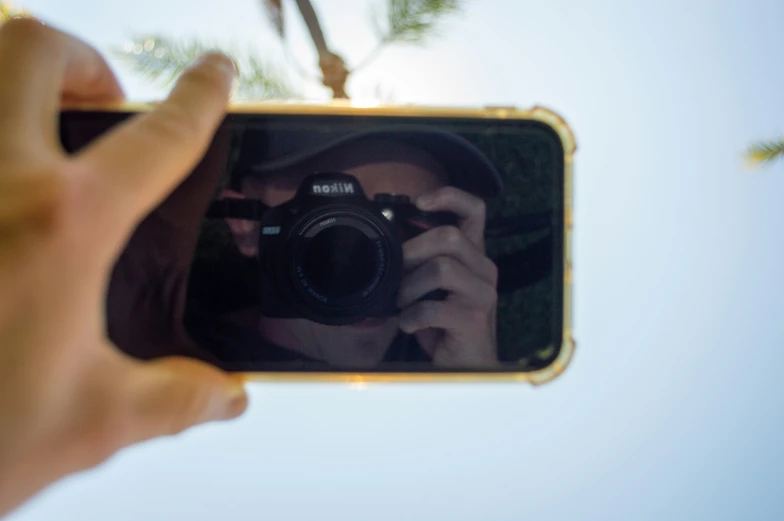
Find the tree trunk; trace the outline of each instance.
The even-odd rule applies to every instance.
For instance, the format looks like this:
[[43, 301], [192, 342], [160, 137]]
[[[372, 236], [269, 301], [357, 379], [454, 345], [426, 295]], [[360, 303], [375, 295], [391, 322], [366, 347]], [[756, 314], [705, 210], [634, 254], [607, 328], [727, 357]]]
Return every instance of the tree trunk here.
[[349, 99], [345, 91], [345, 86], [349, 73], [344, 61], [340, 56], [329, 50], [322, 30], [316, 14], [310, 0], [296, 0], [297, 5], [303, 17], [319, 56], [319, 66], [322, 72], [322, 83], [327, 87], [331, 89], [333, 93], [333, 98], [340, 99]]

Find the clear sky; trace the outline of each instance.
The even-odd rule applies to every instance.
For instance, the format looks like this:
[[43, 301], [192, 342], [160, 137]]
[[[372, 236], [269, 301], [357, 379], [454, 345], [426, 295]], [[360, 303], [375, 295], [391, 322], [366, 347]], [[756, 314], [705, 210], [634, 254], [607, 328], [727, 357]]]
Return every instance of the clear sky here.
[[[473, 0], [427, 49], [388, 49], [350, 86], [360, 98], [382, 83], [398, 102], [429, 104], [546, 106], [561, 114], [574, 129], [578, 143], [575, 171], [575, 323], [578, 351], [566, 374], [546, 386], [482, 385], [370, 386], [256, 384], [251, 387], [252, 406], [243, 419], [126, 450], [104, 466], [56, 485], [10, 518], [15, 521], [179, 519], [410, 520], [784, 520], [784, 283], [781, 275], [784, 246], [784, 162], [754, 173], [743, 171], [741, 153], [750, 140], [784, 135], [784, 4], [780, 0], [748, 1]], [[283, 56], [257, 0], [213, 2], [174, 0], [97, 1], [17, 0], [21, 6], [107, 51], [132, 35], [154, 32], [258, 49], [260, 55]], [[354, 64], [375, 44], [366, 22], [369, 0], [314, 0], [330, 42]], [[290, 0], [286, 1], [291, 51], [309, 70], [315, 70], [307, 36]], [[131, 99], [146, 99], [163, 95], [116, 66]]]

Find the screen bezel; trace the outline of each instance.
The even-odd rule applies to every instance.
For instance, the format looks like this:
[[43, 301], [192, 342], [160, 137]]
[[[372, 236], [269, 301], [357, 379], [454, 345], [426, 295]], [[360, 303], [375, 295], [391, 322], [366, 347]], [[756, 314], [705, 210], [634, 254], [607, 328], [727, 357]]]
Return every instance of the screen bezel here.
[[[329, 120], [335, 117], [371, 119], [380, 123], [401, 122], [455, 125], [473, 120], [490, 120], [495, 127], [513, 127], [522, 123], [538, 125], [550, 134], [560, 150], [557, 154], [562, 161], [558, 170], [562, 174], [563, 196], [563, 234], [556, 234], [554, 248], [562, 253], [554, 279], [561, 281], [562, 306], [556, 311], [556, 320], [561, 323], [554, 347], [558, 352], [547, 366], [533, 370], [520, 370], [510, 362], [499, 368], [479, 371], [470, 369], [380, 368], [369, 371], [346, 370], [331, 368], [327, 370], [316, 368], [309, 369], [238, 372], [253, 381], [315, 381], [372, 382], [469, 381], [520, 381], [539, 384], [552, 380], [563, 372], [573, 356], [575, 345], [572, 335], [571, 313], [572, 299], [572, 269], [571, 246], [572, 220], [572, 162], [576, 147], [572, 131], [562, 118], [553, 112], [539, 107], [527, 110], [508, 108], [461, 109], [406, 107], [360, 107], [344, 104], [280, 104], [264, 102], [251, 104], [236, 104], [229, 107], [226, 123], [242, 124], [263, 115], [268, 122], [270, 118], [300, 118]], [[151, 110], [155, 104], [125, 104], [111, 107], [67, 107], [62, 114], [62, 130], [66, 127], [69, 118], [122, 118], [140, 112]]]

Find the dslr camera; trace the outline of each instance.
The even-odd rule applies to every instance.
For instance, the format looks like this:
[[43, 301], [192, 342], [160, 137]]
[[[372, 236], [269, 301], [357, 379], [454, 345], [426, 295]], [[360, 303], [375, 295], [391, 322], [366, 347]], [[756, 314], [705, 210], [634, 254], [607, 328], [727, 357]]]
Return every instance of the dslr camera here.
[[[402, 243], [436, 226], [457, 225], [457, 216], [450, 212], [425, 212], [418, 209], [405, 194], [377, 194], [372, 200], [367, 198], [357, 178], [345, 173], [317, 173], [306, 178], [290, 201], [275, 207], [265, 207], [255, 200], [255, 207], [248, 211], [247, 200], [223, 200], [212, 203], [223, 207], [222, 216], [251, 218], [260, 222], [258, 243], [261, 308], [262, 315], [273, 318], [302, 318], [328, 325], [348, 325], [368, 318], [397, 315], [396, 299], [403, 273]], [[422, 299], [444, 299], [445, 291], [436, 290]], [[231, 209], [232, 205], [245, 205], [245, 210]]]

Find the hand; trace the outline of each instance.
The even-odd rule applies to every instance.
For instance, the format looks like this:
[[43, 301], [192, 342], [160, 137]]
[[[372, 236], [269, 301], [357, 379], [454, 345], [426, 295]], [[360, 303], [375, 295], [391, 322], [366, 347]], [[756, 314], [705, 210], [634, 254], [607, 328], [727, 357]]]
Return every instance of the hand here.
[[[485, 204], [481, 199], [452, 187], [444, 187], [416, 199], [417, 208], [427, 211], [451, 211], [460, 217], [458, 227], [445, 226], [437, 227], [403, 243], [405, 277], [401, 284], [397, 304], [401, 308], [400, 327], [406, 333], [414, 333], [421, 346], [432, 355], [434, 366], [464, 368], [494, 366], [498, 365], [496, 338], [497, 283], [498, 275], [496, 266], [484, 253]], [[444, 301], [417, 301], [435, 289], [447, 290], [449, 294]]]
[[195, 344], [185, 330], [184, 320], [189, 277], [204, 213], [213, 197], [228, 156], [230, 131], [221, 128], [199, 164], [165, 201], [147, 216], [137, 227], [114, 267], [107, 296], [107, 322], [109, 338], [124, 352], [136, 358], [147, 359], [176, 355], [199, 359], [217, 365], [219, 360]]
[[168, 99], [153, 111], [131, 118], [70, 157], [63, 152], [58, 139], [58, 108], [63, 101], [115, 102], [122, 100], [122, 91], [100, 54], [74, 38], [31, 20], [12, 20], [0, 27], [0, 509], [4, 514], [47, 485], [68, 474], [98, 465], [124, 446], [161, 435], [172, 435], [201, 422], [237, 417], [248, 404], [242, 383], [206, 364], [182, 358], [145, 362], [125, 356], [107, 339], [105, 314], [106, 292], [111, 271], [135, 226], [190, 172], [203, 155], [224, 114], [232, 82], [233, 67], [226, 57], [210, 56], [183, 74]]

